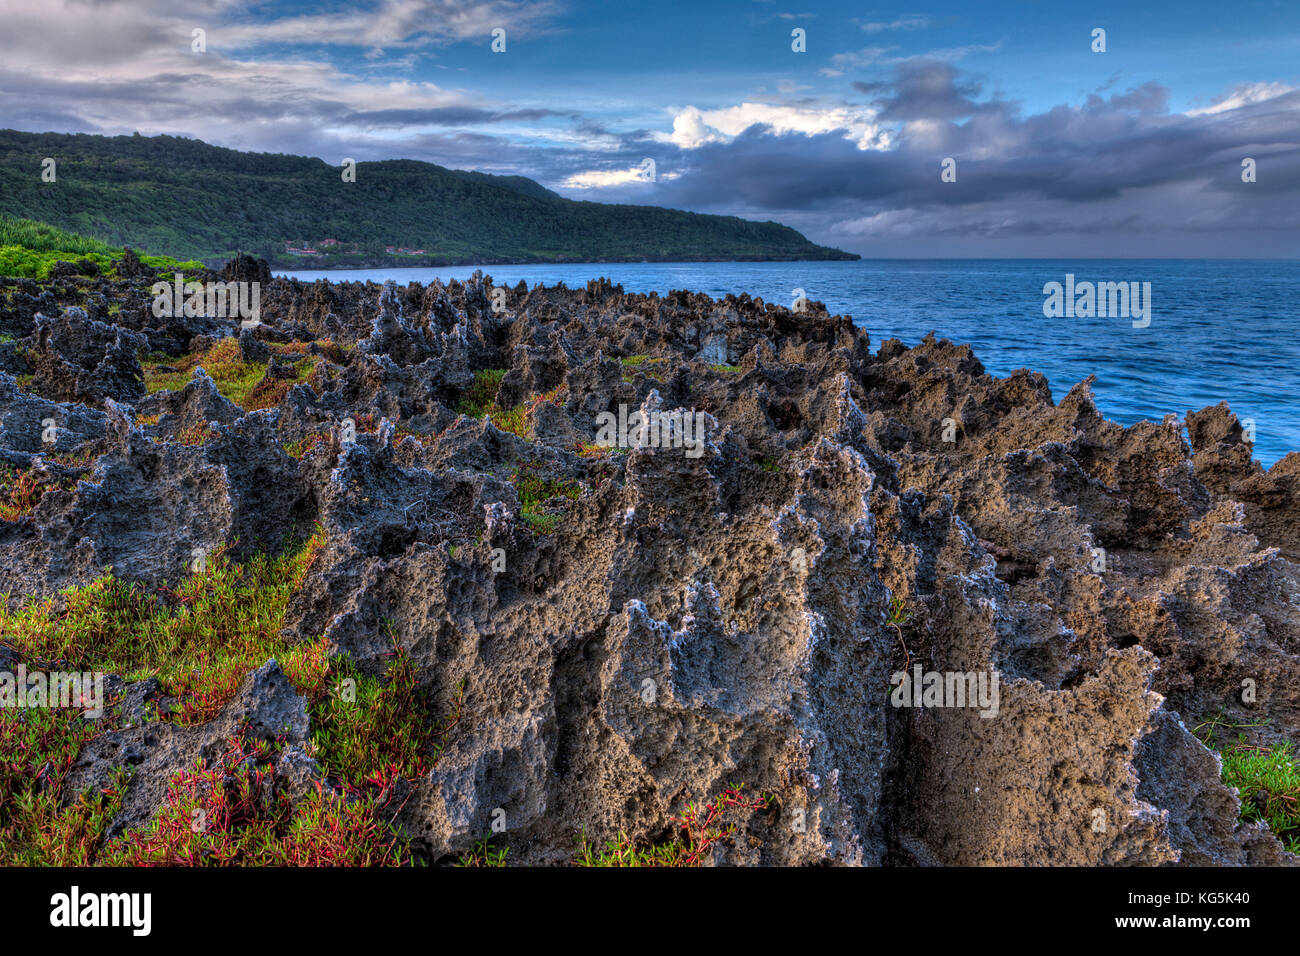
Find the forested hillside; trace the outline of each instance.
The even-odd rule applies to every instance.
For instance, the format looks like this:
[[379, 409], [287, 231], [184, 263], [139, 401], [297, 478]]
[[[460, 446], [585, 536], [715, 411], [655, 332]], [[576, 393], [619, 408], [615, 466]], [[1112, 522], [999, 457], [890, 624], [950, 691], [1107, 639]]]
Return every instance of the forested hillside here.
[[[458, 171], [414, 160], [357, 163], [355, 182], [343, 182], [340, 168], [310, 157], [235, 151], [180, 137], [68, 135], [0, 130], [0, 212], [46, 223], [109, 243], [162, 251], [172, 256], [215, 259], [243, 250], [280, 264], [305, 258], [286, 255], [286, 243], [317, 250], [319, 260], [344, 265], [402, 257], [418, 264], [485, 262], [754, 259], [833, 259], [857, 257], [811, 243], [796, 231], [776, 223], [691, 213], [649, 206], [567, 201], [529, 179]], [[54, 182], [42, 179], [45, 159], [54, 159]]]

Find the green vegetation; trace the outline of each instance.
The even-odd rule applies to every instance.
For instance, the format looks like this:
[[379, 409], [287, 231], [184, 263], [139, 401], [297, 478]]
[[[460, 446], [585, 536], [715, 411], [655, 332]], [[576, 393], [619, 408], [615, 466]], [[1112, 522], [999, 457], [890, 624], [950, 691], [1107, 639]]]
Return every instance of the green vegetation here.
[[886, 622], [887, 626], [899, 627], [904, 624], [909, 620], [911, 613], [906, 610], [905, 597], [896, 596], [891, 599], [890, 606]]
[[560, 499], [576, 500], [581, 494], [581, 487], [579, 483], [571, 479], [559, 480], [544, 477], [539, 474], [539, 465], [532, 463], [521, 464], [510, 479], [515, 486], [521, 505], [521, 517], [533, 532], [540, 535], [550, 535], [556, 530], [563, 515], [563, 511], [555, 510], [550, 503]]
[[[71, 262], [84, 274], [104, 273], [111, 276], [125, 250], [97, 239], [71, 233], [40, 222], [18, 218], [0, 211], [0, 275], [46, 279], [56, 262]], [[196, 261], [179, 262], [171, 257], [140, 255], [141, 263], [154, 267], [169, 270], [199, 270], [203, 264]]]
[[19, 470], [7, 465], [0, 465], [0, 522], [12, 522], [28, 516], [36, 509], [45, 493], [51, 486], [48, 477], [33, 467]]
[[476, 373], [474, 382], [462, 397], [458, 407], [458, 412], [469, 417], [478, 418], [486, 417], [500, 430], [510, 432], [530, 441], [530, 424], [527, 419], [527, 406], [520, 405], [507, 410], [497, 404], [496, 399], [501, 381], [507, 371], [503, 369], [488, 369]]
[[1300, 854], [1300, 771], [1290, 742], [1269, 748], [1246, 745], [1244, 737], [1223, 752], [1223, 779], [1226, 784], [1237, 788], [1242, 798], [1242, 820], [1263, 820], [1283, 842], [1289, 852]]
[[563, 385], [533, 399], [529, 403], [517, 405], [508, 409], [498, 404], [496, 400], [505, 369], [489, 369], [476, 373], [474, 381], [462, 396], [457, 409], [460, 414], [475, 418], [487, 417], [499, 430], [512, 433], [527, 441], [532, 441], [535, 415], [538, 408], [544, 403], [559, 404], [567, 387]]
[[676, 830], [671, 840], [662, 844], [638, 847], [631, 842], [625, 833], [620, 833], [617, 839], [607, 841], [603, 848], [596, 849], [588, 842], [585, 832], [580, 834], [578, 851], [574, 861], [578, 866], [600, 867], [698, 867], [718, 841], [732, 839], [736, 830], [736, 821], [727, 819], [742, 812], [766, 809], [772, 800], [767, 794], [752, 799], [743, 795], [743, 785], [728, 787], [711, 802], [702, 804], [690, 803], [681, 815], [670, 818]]
[[1207, 745], [1218, 750], [1222, 759], [1222, 781], [1238, 790], [1241, 801], [1240, 819], [1244, 821], [1265, 821], [1289, 852], [1300, 854], [1300, 768], [1292, 744], [1288, 742], [1268, 747], [1248, 744], [1244, 734], [1239, 734], [1234, 742], [1218, 745], [1215, 741], [1215, 734], [1220, 728], [1239, 729], [1257, 725], [1228, 723], [1224, 715], [1219, 714], [1195, 727], [1194, 733]]
[[[903, 628], [908, 622], [912, 613], [906, 609], [906, 599], [902, 596], [896, 596], [891, 599], [885, 623], [886, 626], [894, 629], [906, 657], [905, 669], [910, 671], [912, 663], [911, 655], [903, 635]], [[894, 689], [894, 683], [889, 684], [889, 693]]]
[[247, 674], [274, 656], [298, 691], [306, 696], [313, 726], [309, 750], [343, 795], [319, 787], [294, 806], [267, 786], [278, 745], [232, 738], [221, 761], [177, 774], [159, 815], [145, 828], [106, 842], [105, 828], [119, 807], [124, 775], [101, 793], [82, 794], [61, 808], [65, 778], [81, 747], [94, 736], [113, 729], [113, 716], [87, 722], [78, 710], [0, 708], [0, 865], [406, 865], [412, 858], [391, 827], [393, 785], [427, 772], [462, 715], [463, 685], [451, 714], [439, 722], [416, 684], [414, 666], [393, 635], [392, 659], [381, 680], [361, 675], [343, 658], [329, 658], [327, 641], [289, 645], [280, 634], [289, 597], [299, 587], [324, 541], [319, 531], [302, 546], [277, 557], [259, 555], [237, 564], [219, 552], [162, 598], [109, 576], [15, 611], [0, 599], [0, 636], [24, 660], [34, 663], [58, 661], [61, 668], [122, 674], [130, 681], [155, 675], [176, 704], [147, 718], [191, 725], [214, 718], [237, 691]]
[[168, 601], [107, 574], [90, 583], [15, 610], [8, 607], [8, 594], [0, 602], [0, 631], [6, 644], [27, 661], [58, 661], [63, 669], [116, 673], [132, 681], [155, 675], [166, 693], [180, 699], [179, 709], [169, 717], [185, 724], [209, 720], [233, 697], [246, 673], [274, 656], [300, 691], [314, 688], [323, 680], [326, 664], [315, 645], [288, 645], [279, 633], [290, 596], [299, 585], [324, 539], [319, 531], [300, 548], [277, 557], [260, 554], [241, 564], [231, 562], [222, 550], [208, 556], [202, 568], [167, 592]]
[[275, 793], [269, 784], [274, 750], [268, 743], [232, 740], [229, 749], [212, 768], [199, 762], [194, 769], [175, 775], [160, 811], [147, 827], [114, 840], [101, 848], [95, 863], [110, 866], [409, 866], [413, 860], [389, 822], [382, 820], [391, 796], [384, 791], [363, 794], [354, 800], [319, 789], [308, 793], [295, 808], [282, 790]]
[[508, 848], [494, 849], [490, 844], [490, 838], [484, 838], [476, 843], [470, 850], [463, 854], [456, 865], [460, 867], [470, 868], [487, 867], [506, 867], [505, 859], [508, 853]]
[[416, 669], [390, 629], [389, 635], [393, 642], [392, 659], [381, 681], [358, 673], [342, 658], [331, 662], [328, 693], [318, 694], [311, 708], [316, 758], [330, 773], [356, 786], [366, 782], [381, 782], [396, 776], [412, 779], [427, 773], [431, 765], [426, 759], [426, 750], [433, 744], [432, 761], [442, 752], [441, 740], [456, 726], [462, 714], [464, 689], [462, 683], [453, 713], [439, 726], [425, 695], [416, 684]]
[[506, 373], [506, 369], [486, 369], [475, 374], [473, 384], [462, 395], [458, 411], [470, 417], [481, 418], [486, 414], [489, 408], [494, 406], [501, 381]]
[[191, 380], [194, 368], [201, 366], [213, 380], [221, 394], [235, 404], [247, 410], [276, 407], [294, 385], [311, 381], [321, 362], [313, 355], [294, 361], [291, 376], [281, 378], [267, 375], [269, 363], [245, 361], [236, 338], [228, 337], [218, 341], [207, 350], [178, 360], [161, 354], [146, 357], [142, 364], [147, 392], [151, 394], [163, 390], [180, 390]]
[[0, 707], [0, 863], [7, 865], [83, 865], [88, 862], [108, 822], [121, 800], [115, 791], [80, 799], [62, 810], [59, 805], [63, 783], [83, 744], [103, 730], [98, 721], [87, 721], [76, 708], [41, 708], [25, 709]]
[[[423, 249], [427, 255], [402, 259], [408, 264], [444, 264], [480, 262], [663, 261], [739, 259], [840, 259], [857, 257], [813, 244], [795, 230], [778, 224], [637, 205], [617, 205], [565, 200], [529, 179], [457, 171], [413, 160], [358, 163], [355, 183], [341, 183], [340, 168], [311, 157], [232, 151], [181, 137], [67, 135], [0, 130], [0, 213], [41, 220], [115, 245], [128, 244], [198, 259], [226, 258], [241, 249], [283, 266], [304, 261], [284, 254], [286, 241], [315, 243], [330, 237], [360, 249], [359, 258], [326, 251], [315, 263], [344, 266], [395, 259], [384, 251], [387, 244]], [[44, 183], [35, 173], [43, 157], [57, 158], [57, 183]]]
[[622, 378], [624, 382], [632, 383], [634, 379], [634, 372], [640, 371], [650, 378], [661, 383], [666, 382], [666, 370], [660, 367], [666, 363], [667, 359], [642, 354], [622, 358], [621, 362], [625, 370]]

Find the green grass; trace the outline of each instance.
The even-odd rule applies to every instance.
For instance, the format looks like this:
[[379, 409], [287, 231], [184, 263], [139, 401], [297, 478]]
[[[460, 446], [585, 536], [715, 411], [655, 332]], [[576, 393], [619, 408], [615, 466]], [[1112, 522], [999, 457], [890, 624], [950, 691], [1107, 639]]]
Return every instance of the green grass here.
[[[55, 263], [60, 261], [76, 263], [86, 259], [94, 262], [101, 272], [111, 275], [125, 250], [96, 239], [68, 232], [40, 222], [15, 217], [0, 213], [0, 275], [46, 279]], [[203, 268], [202, 262], [193, 261], [180, 262], [172, 257], [140, 255], [141, 262], [149, 266], [170, 270], [197, 271]]]
[[1300, 768], [1291, 742], [1266, 747], [1248, 744], [1245, 734], [1239, 733], [1235, 742], [1216, 744], [1216, 733], [1223, 728], [1236, 730], [1260, 724], [1231, 724], [1221, 713], [1197, 726], [1193, 731], [1205, 744], [1219, 751], [1222, 761], [1222, 781], [1238, 790], [1241, 801], [1240, 820], [1245, 821], [1264, 821], [1290, 853], [1300, 854]]
[[1291, 853], [1300, 854], [1300, 771], [1290, 742], [1267, 748], [1247, 745], [1243, 736], [1237, 743], [1223, 752], [1223, 781], [1238, 790], [1242, 799], [1241, 819], [1246, 820], [1263, 820]]
[[505, 369], [489, 369], [476, 373], [473, 384], [463, 393], [457, 407], [458, 413], [473, 418], [488, 418], [499, 430], [512, 433], [529, 442], [533, 441], [534, 416], [539, 406], [544, 402], [558, 403], [560, 395], [566, 389], [563, 385], [528, 402], [508, 409], [496, 403], [501, 381], [506, 373]]
[[[315, 757], [328, 772], [356, 786], [397, 776], [412, 779], [426, 773], [442, 752], [442, 740], [460, 720], [464, 689], [462, 684], [453, 713], [439, 723], [425, 694], [417, 685], [415, 666], [390, 629], [389, 636], [394, 642], [391, 660], [381, 681], [358, 673], [343, 658], [331, 662], [328, 693], [318, 695], [311, 708]], [[351, 681], [352, 694], [342, 693], [345, 681]]]
[[476, 373], [473, 384], [467, 389], [458, 406], [458, 413], [480, 419], [486, 417], [500, 430], [512, 433], [526, 440], [531, 440], [531, 426], [528, 406], [522, 404], [508, 410], [497, 404], [496, 399], [501, 381], [507, 371], [503, 369], [490, 369]]
[[487, 369], [476, 373], [472, 384], [461, 397], [458, 410], [462, 414], [475, 418], [482, 418], [490, 407], [494, 405], [501, 381], [506, 373], [506, 369]]

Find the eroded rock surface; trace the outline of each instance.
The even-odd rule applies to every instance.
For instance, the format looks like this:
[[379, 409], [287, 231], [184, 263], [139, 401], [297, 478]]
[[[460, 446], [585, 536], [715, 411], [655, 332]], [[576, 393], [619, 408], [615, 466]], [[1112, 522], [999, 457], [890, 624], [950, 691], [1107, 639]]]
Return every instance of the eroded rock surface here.
[[[326, 544], [290, 605], [284, 634], [303, 643], [323, 635], [365, 673], [382, 674], [393, 634], [412, 658], [434, 712], [450, 713], [463, 685], [464, 717], [431, 770], [410, 792], [399, 821], [418, 853], [436, 862], [466, 851], [501, 812], [513, 863], [566, 863], [578, 834], [652, 841], [666, 834], [669, 815], [736, 782], [776, 799], [712, 859], [731, 864], [1240, 864], [1290, 861], [1268, 829], [1238, 824], [1238, 796], [1219, 781], [1218, 760], [1188, 729], [1220, 716], [1262, 744], [1296, 739], [1300, 711], [1300, 454], [1262, 470], [1226, 405], [1127, 429], [1099, 415], [1086, 381], [1055, 403], [1041, 374], [987, 375], [969, 348], [931, 337], [912, 348], [890, 339], [872, 354], [867, 331], [813, 303], [803, 314], [747, 297], [630, 295], [602, 280], [582, 288], [494, 288], [486, 277], [443, 286], [271, 281], [256, 263], [241, 259], [224, 277], [261, 276], [261, 325], [250, 332], [221, 319], [154, 319], [148, 308], [148, 269], [133, 280], [57, 278], [45, 285], [9, 280], [0, 328], [17, 337], [0, 377], [0, 457], [15, 466], [60, 470], [59, 452], [87, 459], [27, 517], [0, 525], [1, 586], [12, 604], [87, 582], [110, 564], [117, 574], [155, 588], [184, 574], [195, 549], [279, 550], [320, 524]], [[86, 786], [123, 761], [143, 766], [121, 825], [139, 823], [160, 800], [160, 774], [208, 753], [236, 719], [289, 713], [295, 742], [306, 740], [305, 716], [277, 694], [250, 701], [260, 670], [214, 725], [163, 731], [140, 725], [96, 740], [76, 771]], [[267, 361], [269, 345], [302, 342], [317, 371], [271, 408], [247, 413], [223, 397], [201, 368], [182, 389], [145, 396], [136, 353], [205, 348], [222, 335], [236, 335], [244, 359]], [[996, 707], [895, 707], [892, 677], [912, 670], [997, 675]], [[681, 410], [701, 425], [688, 446], [599, 448], [602, 415]], [[460, 413], [476, 374], [502, 369], [494, 400], [524, 428]], [[567, 492], [525, 502], [536, 485]]]

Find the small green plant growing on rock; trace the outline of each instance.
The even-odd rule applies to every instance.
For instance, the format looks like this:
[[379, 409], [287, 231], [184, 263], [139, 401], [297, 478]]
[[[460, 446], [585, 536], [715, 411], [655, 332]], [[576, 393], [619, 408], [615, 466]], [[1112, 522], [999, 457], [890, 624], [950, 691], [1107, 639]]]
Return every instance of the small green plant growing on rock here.
[[288, 456], [297, 460], [303, 460], [320, 448], [325, 447], [329, 441], [329, 435], [322, 433], [313, 433], [304, 437], [283, 444], [283, 449]]
[[550, 509], [550, 503], [558, 499], [576, 500], [581, 494], [581, 485], [573, 479], [553, 479], [540, 476], [537, 464], [524, 464], [509, 479], [514, 484], [521, 503], [521, 517], [533, 532], [540, 535], [548, 535], [556, 531], [563, 514]]
[[412, 856], [386, 818], [392, 815], [391, 792], [344, 794], [316, 787], [295, 806], [273, 785], [275, 746], [263, 741], [236, 739], [229, 740], [227, 751], [210, 768], [199, 761], [195, 768], [174, 775], [165, 800], [155, 819], [147, 827], [126, 834], [102, 848], [99, 863], [117, 866], [167, 865], [172, 866], [411, 866]]
[[203, 446], [218, 434], [208, 423], [198, 422], [180, 429], [175, 436], [175, 441], [180, 444], [188, 446]]
[[1249, 744], [1244, 734], [1239, 733], [1236, 741], [1219, 747], [1215, 741], [1215, 733], [1222, 728], [1238, 730], [1262, 725], [1258, 723], [1231, 724], [1224, 714], [1220, 713], [1196, 726], [1192, 732], [1206, 745], [1218, 750], [1222, 760], [1221, 778], [1226, 785], [1236, 788], [1241, 799], [1240, 820], [1245, 821], [1264, 821], [1291, 854], [1300, 854], [1300, 766], [1290, 742], [1267, 746]]
[[527, 402], [508, 409], [498, 404], [497, 397], [505, 370], [493, 369], [477, 372], [474, 382], [461, 398], [457, 410], [459, 414], [478, 419], [486, 417], [499, 430], [514, 434], [526, 441], [533, 441], [536, 411], [544, 403], [560, 404], [561, 397], [567, 390], [567, 386], [562, 385]]
[[[891, 600], [885, 622], [886, 627], [892, 627], [897, 634], [898, 640], [904, 651], [906, 658], [906, 668], [910, 668], [912, 660], [911, 655], [903, 636], [903, 628], [910, 620], [911, 612], [907, 610], [905, 596], [893, 596]], [[894, 685], [891, 682], [890, 690]]]
[[624, 832], [598, 850], [588, 842], [585, 831], [580, 834], [578, 851], [574, 862], [579, 866], [602, 867], [695, 867], [708, 857], [715, 845], [734, 836], [737, 826], [732, 816], [769, 808], [772, 798], [766, 794], [751, 798], [743, 794], [743, 785], [727, 787], [715, 800], [704, 803], [690, 802], [681, 814], [670, 818], [676, 831], [673, 839], [666, 843], [636, 848]]
[[1288, 742], [1268, 747], [1247, 745], [1244, 735], [1223, 752], [1222, 778], [1224, 783], [1237, 789], [1241, 798], [1241, 820], [1265, 821], [1290, 853], [1300, 854], [1300, 767], [1297, 763], [1292, 744]]
[[34, 468], [19, 470], [0, 465], [0, 521], [12, 522], [28, 516], [34, 511], [39, 504], [47, 488], [47, 483], [43, 476]]
[[466, 868], [495, 867], [505, 867], [508, 848], [495, 849], [491, 846], [490, 837], [485, 837], [475, 843], [473, 847], [460, 857], [455, 866]]
[[501, 382], [505, 374], [506, 369], [487, 369], [476, 373], [472, 385], [463, 393], [457, 411], [469, 417], [480, 418], [486, 414], [488, 408], [494, 404]]
[[[417, 668], [389, 629], [394, 646], [382, 681], [356, 672], [343, 658], [331, 661], [327, 692], [314, 695], [310, 706], [317, 759], [328, 772], [355, 786], [395, 775], [413, 779], [428, 771], [442, 751], [441, 741], [461, 719], [465, 685], [460, 685], [452, 713], [443, 721], [436, 720], [425, 692], [417, 685]], [[345, 695], [337, 692], [343, 681], [351, 681], [355, 693]]]
[[665, 370], [661, 367], [668, 361], [663, 357], [653, 357], [646, 354], [640, 354], [622, 358], [621, 363], [625, 370], [621, 380], [630, 383], [634, 381], [634, 373], [639, 371], [653, 380], [663, 383], [666, 379]]

